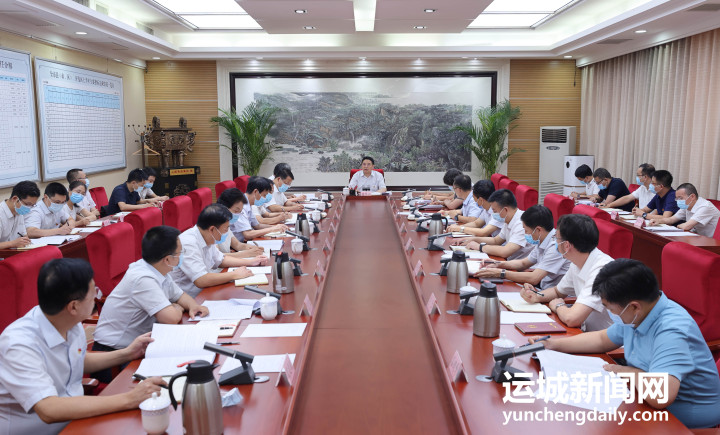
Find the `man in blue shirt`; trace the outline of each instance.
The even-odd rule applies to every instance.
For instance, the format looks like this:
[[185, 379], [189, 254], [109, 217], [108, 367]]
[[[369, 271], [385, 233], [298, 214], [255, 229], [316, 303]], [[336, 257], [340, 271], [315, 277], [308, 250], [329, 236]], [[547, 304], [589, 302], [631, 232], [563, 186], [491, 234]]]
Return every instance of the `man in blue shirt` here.
[[445, 211], [442, 212], [443, 215], [456, 219], [460, 223], [468, 223], [476, 221], [481, 213], [480, 209], [472, 194], [473, 185], [469, 176], [462, 174], [456, 177], [453, 183], [453, 190], [456, 196], [463, 201], [460, 209]]
[[646, 218], [649, 216], [672, 217], [679, 209], [676, 204], [675, 195], [675, 190], [671, 187], [673, 180], [671, 173], [666, 170], [658, 170], [653, 173], [651, 185], [654, 187], [656, 194], [649, 202], [646, 207], [635, 209], [634, 214]]
[[[599, 189], [598, 194], [603, 203], [608, 204], [618, 199], [630, 194], [629, 190], [623, 180], [619, 178], [613, 178], [608, 170], [604, 168], [597, 168], [593, 174], [594, 179]], [[617, 207], [625, 211], [631, 212], [635, 206], [633, 202]]]
[[143, 187], [143, 180], [147, 178], [141, 169], [134, 169], [129, 174], [126, 182], [119, 185], [114, 188], [108, 203], [106, 207], [104, 215], [112, 215], [120, 212], [132, 211], [147, 207], [153, 206], [151, 203], [139, 204], [140, 198], [138, 193]]
[[627, 366], [612, 364], [605, 365], [606, 371], [635, 374], [635, 387], [640, 386], [638, 373], [667, 374], [666, 397], [643, 397], [644, 402], [657, 409], [667, 409], [684, 424], [690, 428], [708, 428], [720, 424], [720, 379], [715, 362], [697, 324], [684, 308], [669, 299], [660, 291], [654, 273], [638, 260], [618, 259], [606, 265], [597, 276], [593, 286], [593, 293], [599, 296], [615, 323], [606, 330], [590, 332], [571, 337], [550, 339], [545, 342], [545, 348], [568, 353], [605, 353], [623, 346]]

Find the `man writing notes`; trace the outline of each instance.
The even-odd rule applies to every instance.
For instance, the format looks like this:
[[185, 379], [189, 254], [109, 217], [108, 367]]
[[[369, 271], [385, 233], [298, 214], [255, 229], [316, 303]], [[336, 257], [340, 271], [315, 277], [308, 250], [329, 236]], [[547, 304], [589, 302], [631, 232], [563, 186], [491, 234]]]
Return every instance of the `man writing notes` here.
[[[535, 303], [539, 302], [548, 303], [549, 308], [569, 327], [581, 327], [583, 331], [594, 331], [606, 328], [612, 323], [598, 296], [592, 293], [592, 288], [595, 278], [602, 267], [614, 259], [597, 249], [599, 234], [597, 227], [594, 222], [589, 216], [578, 214], [569, 214], [559, 217], [556, 232], [556, 249], [561, 255], [572, 263], [567, 272], [556, 286], [543, 290], [541, 296], [534, 292], [527, 283], [521, 291], [521, 295], [528, 303]], [[578, 298], [574, 304], [568, 307], [562, 298], [574, 295]]]
[[581, 196], [585, 196], [596, 201], [599, 200], [599, 189], [593, 178], [593, 173], [591, 169], [587, 164], [580, 165], [575, 171], [574, 175], [585, 187], [584, 193], [574, 192], [571, 193], [571, 197], [576, 198]]
[[387, 191], [384, 181], [383, 175], [374, 170], [374, 158], [367, 156], [363, 156], [361, 162], [361, 171], [356, 172], [351, 179], [349, 184], [349, 188], [358, 191], [368, 190], [374, 192], [382, 193]]
[[231, 233], [225, 242], [217, 245], [219, 250], [227, 255], [231, 255], [240, 258], [255, 257], [264, 253], [264, 249], [261, 247], [240, 242], [236, 237], [233, 231], [233, 226], [239, 219], [247, 202], [245, 195], [238, 188], [232, 188], [224, 190], [217, 199], [217, 203], [226, 206], [232, 214], [230, 222], [230, 229]]
[[434, 204], [444, 205], [447, 209], [452, 210], [456, 209], [462, 206], [463, 201], [455, 195], [454, 182], [455, 178], [460, 175], [463, 175], [461, 171], [455, 168], [448, 169], [443, 177], [443, 183], [449, 187], [451, 193], [443, 193], [426, 191], [422, 199], [432, 200]]
[[495, 191], [495, 187], [491, 180], [479, 180], [473, 187], [472, 195], [474, 200], [478, 205], [480, 213], [477, 219], [471, 222], [460, 224], [454, 224], [449, 226], [447, 231], [452, 232], [459, 232], [479, 237], [485, 237], [496, 236], [504, 225], [504, 221], [498, 221], [493, 219], [489, 198]]
[[28, 181], [21, 181], [13, 187], [10, 198], [0, 203], [0, 249], [17, 248], [26, 246], [31, 243], [26, 234], [25, 218], [36, 205], [40, 195], [40, 191], [38, 187], [34, 182]]
[[39, 272], [37, 293], [39, 304], [6, 328], [0, 336], [0, 434], [55, 434], [60, 432], [70, 420], [91, 417], [108, 413], [134, 409], [154, 392], [160, 393], [161, 378], [149, 378], [124, 393], [108, 396], [83, 396], [82, 373], [89, 373], [141, 358], [152, 339], [148, 334], [138, 337], [125, 349], [113, 352], [86, 353], [87, 339], [81, 322], [89, 317], [95, 307], [96, 293], [92, 268], [86, 261], [79, 259], [54, 259], [44, 265]]
[[297, 203], [298, 198], [288, 199], [285, 193], [291, 186], [294, 180], [294, 176], [289, 167], [276, 167], [274, 174], [274, 176], [271, 181], [273, 184], [272, 200], [264, 206], [271, 212], [279, 213], [290, 212], [298, 212], [304, 209], [302, 205]]
[[161, 201], [165, 201], [170, 198], [167, 196], [159, 196], [155, 194], [152, 188], [157, 177], [157, 173], [153, 168], [149, 167], [143, 168], [144, 178], [141, 189], [138, 193], [140, 199], [140, 203], [155, 203]]
[[[533, 249], [528, 257], [522, 259], [495, 263], [490, 267], [481, 269], [475, 276], [482, 278], [489, 278], [500, 277], [520, 283], [527, 283], [545, 289], [557, 285], [570, 267], [570, 262], [561, 255], [557, 248], [552, 212], [547, 208], [541, 205], [534, 205], [522, 213], [521, 220], [524, 228], [526, 241]], [[533, 267], [532, 271], [525, 270]]]
[[237, 239], [241, 241], [249, 240], [260, 237], [272, 232], [283, 232], [287, 230], [287, 226], [283, 224], [272, 225], [262, 224], [258, 222], [252, 210], [252, 206], [261, 206], [270, 201], [272, 187], [270, 182], [267, 178], [261, 177], [251, 177], [248, 181], [246, 200], [241, 213], [236, 220], [231, 226], [231, 230]]
[[66, 177], [68, 184], [72, 184], [75, 181], [79, 181], [86, 185], [86, 193], [82, 201], [78, 205], [81, 209], [85, 209], [97, 217], [100, 217], [100, 211], [96, 208], [96, 204], [93, 199], [89, 191], [90, 187], [90, 180], [82, 169], [77, 168], [67, 171]]
[[128, 212], [152, 206], [151, 203], [139, 204], [140, 198], [138, 193], [143, 187], [143, 182], [145, 175], [141, 169], [133, 169], [128, 175], [127, 181], [119, 185], [114, 188], [110, 198], [109, 203], [106, 207], [108, 215], [113, 215], [121, 212]]
[[[622, 374], [630, 374], [635, 380], [629, 384], [642, 391], [641, 385], [645, 386], [657, 383], [654, 392], [665, 391], [667, 395], [663, 397], [650, 394], [643, 395], [643, 401], [654, 408], [668, 410], [689, 428], [708, 428], [720, 425], [720, 379], [715, 361], [695, 321], [684, 308], [668, 298], [660, 291], [654, 273], [638, 260], [619, 259], [608, 264], [598, 273], [593, 285], [592, 294], [599, 297], [615, 322], [606, 329], [564, 338], [552, 338], [544, 342], [545, 348], [561, 352], [587, 354], [608, 352], [623, 346], [627, 365], [608, 364], [604, 366], [606, 371]], [[640, 376], [651, 377], [641, 382]]]
[[462, 207], [457, 210], [443, 211], [442, 214], [454, 219], [459, 223], [468, 223], [476, 221], [481, 216], [481, 211], [472, 194], [472, 183], [470, 177], [466, 175], [460, 175], [455, 178], [453, 186], [454, 192], [457, 197], [463, 200]]
[[69, 235], [76, 222], [70, 217], [66, 204], [68, 193], [67, 189], [61, 184], [53, 181], [46, 186], [43, 199], [37, 202], [36, 206], [30, 212], [25, 219], [25, 226], [27, 230], [27, 235], [31, 238], [36, 238], [55, 235]]
[[634, 204], [637, 199], [638, 202], [638, 208], [645, 208], [656, 194], [654, 185], [652, 183], [652, 177], [655, 171], [654, 166], [647, 163], [643, 163], [637, 168], [636, 177], [636, 181], [639, 186], [635, 191], [629, 194], [610, 202], [600, 205], [612, 208], [616, 208], [628, 204]]
[[[626, 185], [622, 179], [612, 177], [609, 171], [604, 168], [597, 168], [593, 174], [594, 179], [598, 186], [599, 191], [598, 196], [603, 204], [611, 203], [617, 199], [629, 195], [630, 193]], [[627, 204], [617, 207], [623, 210], [629, 212], [633, 210], [635, 204], [627, 203]]]
[[[253, 275], [245, 266], [263, 266], [268, 258], [261, 256], [247, 259], [235, 257], [221, 253], [216, 245], [224, 242], [229, 236], [229, 222], [232, 218], [232, 214], [225, 206], [218, 204], [211, 204], [204, 208], [198, 217], [197, 224], [180, 235], [180, 241], [184, 251], [183, 260], [176, 269], [170, 272], [170, 276], [179, 287], [193, 298], [197, 296], [203, 288], [223, 284]], [[213, 272], [214, 268], [237, 267], [236, 271], [221, 273]]]
[[678, 209], [675, 198], [675, 190], [671, 187], [673, 180], [671, 173], [665, 170], [660, 170], [653, 172], [652, 181], [656, 194], [646, 207], [635, 209], [633, 214], [645, 218], [649, 218], [658, 216], [663, 217], [670, 217], [679, 210]]
[[651, 217], [651, 225], [664, 224], [674, 225], [684, 221], [676, 227], [686, 231], [691, 231], [707, 237], [713, 237], [720, 217], [720, 210], [707, 200], [699, 196], [695, 186], [689, 183], [679, 185], [675, 193], [676, 204], [679, 210], [670, 217]]

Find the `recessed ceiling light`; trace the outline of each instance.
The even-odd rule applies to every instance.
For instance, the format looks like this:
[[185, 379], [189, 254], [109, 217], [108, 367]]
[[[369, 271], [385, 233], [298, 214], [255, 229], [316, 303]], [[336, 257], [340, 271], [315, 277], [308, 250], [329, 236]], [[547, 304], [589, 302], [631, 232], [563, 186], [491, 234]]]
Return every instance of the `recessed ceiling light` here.
[[82, 31], [78, 31], [74, 33], [77, 35], [87, 35], [87, 32]]
[[314, 26], [304, 26], [303, 29], [308, 30], [314, 30], [317, 28]]
[[436, 12], [436, 9], [432, 9], [428, 8], [423, 10], [425, 11], [424, 12], [428, 13], [432, 13]]
[[644, 30], [640, 29], [642, 30], [636, 30], [635, 33], [638, 34], [646, 33], [647, 31], [648, 30]]
[[293, 11], [297, 14], [303, 14], [307, 13], [307, 10], [303, 9], [297, 9]]
[[427, 28], [427, 26], [419, 25], [418, 26], [414, 26], [414, 29], [422, 30]]
[[159, 60], [162, 58], [155, 56], [153, 56], [152, 59], [155, 60]]
[[467, 56], [463, 56], [462, 59], [468, 59], [468, 57]]
[[117, 62], [122, 62], [122, 60], [120, 59], [114, 58], [113, 60]]
[[364, 61], [366, 60], [366, 57], [359, 57], [359, 60]]
[[572, 56], [570, 55], [566, 55], [563, 57], [567, 59], [568, 58], [572, 58]]

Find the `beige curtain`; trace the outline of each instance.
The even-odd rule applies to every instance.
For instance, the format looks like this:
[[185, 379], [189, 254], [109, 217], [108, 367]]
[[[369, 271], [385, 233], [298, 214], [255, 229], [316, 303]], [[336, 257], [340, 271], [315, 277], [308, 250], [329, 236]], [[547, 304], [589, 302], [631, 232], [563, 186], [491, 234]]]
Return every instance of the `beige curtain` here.
[[712, 31], [587, 66], [582, 71], [581, 153], [595, 155], [596, 167], [605, 167], [615, 176], [623, 178], [627, 182], [634, 183], [636, 166], [645, 162], [651, 163], [658, 169], [668, 169], [674, 176], [673, 188], [684, 182], [691, 182], [697, 187], [701, 196], [713, 199], [720, 198], [720, 28]]

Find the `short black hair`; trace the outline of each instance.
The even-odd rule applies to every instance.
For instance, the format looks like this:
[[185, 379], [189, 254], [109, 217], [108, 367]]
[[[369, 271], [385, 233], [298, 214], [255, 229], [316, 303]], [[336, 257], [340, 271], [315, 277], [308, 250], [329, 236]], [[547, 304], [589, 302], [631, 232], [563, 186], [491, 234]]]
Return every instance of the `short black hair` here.
[[293, 180], [294, 180], [294, 176], [292, 172], [289, 168], [281, 168], [276, 174], [274, 171], [274, 174], [275, 178], [279, 178], [283, 180], [289, 177]]
[[696, 187], [693, 184], [689, 183], [683, 183], [676, 188], [676, 191], [683, 189], [686, 193], [688, 195], [693, 194], [697, 197], [699, 197]]
[[455, 178], [460, 175], [462, 175], [462, 173], [459, 169], [455, 168], [450, 168], [452, 169], [447, 170], [444, 175], [443, 178], [443, 182], [445, 185], [452, 186], [454, 183]]
[[87, 192], [87, 188], [84, 182], [83, 182], [79, 180], [75, 180], [69, 184], [68, 191], [68, 195], [70, 191], [79, 186], [81, 186], [85, 187], [86, 194]]
[[167, 256], [174, 254], [177, 247], [177, 243], [180, 231], [172, 226], [160, 225], [149, 229], [144, 235], [141, 243], [143, 260], [153, 265]]
[[40, 192], [39, 188], [35, 182], [29, 181], [21, 181], [14, 186], [11, 193], [11, 198], [16, 196], [20, 199], [23, 200], [29, 197], [40, 198]]
[[595, 178], [600, 178], [601, 180], [610, 179], [612, 178], [611, 174], [607, 169], [603, 168], [598, 168], [594, 171], [593, 176]]
[[275, 165], [273, 172], [274, 176], [277, 177], [280, 171], [284, 169], [290, 170], [291, 168], [289, 164], [285, 163], [279, 163]]
[[651, 164], [647, 163], [644, 163], [640, 165], [639, 164], [638, 168], [641, 169], [641, 174], [648, 177], [652, 177], [655, 171], [655, 167]]
[[150, 176], [153, 176], [157, 178], [157, 174], [155, 170], [151, 167], [146, 167], [142, 169], [145, 174], [147, 180]]
[[247, 199], [244, 193], [242, 193], [239, 189], [235, 188], [230, 188], [223, 191], [217, 199], [217, 203], [225, 206], [229, 209], [239, 202], [247, 205]]
[[588, 165], [584, 164], [582, 164], [575, 170], [574, 174], [576, 178], [583, 178], [583, 179], [593, 175], [593, 173], [591, 169]]
[[78, 179], [78, 174], [84, 170], [77, 168], [75, 168], [70, 170], [66, 173], [66, 179], [68, 183], [70, 183]]
[[212, 226], [219, 227], [232, 219], [232, 214], [227, 207], [221, 204], [214, 203], [207, 206], [203, 209], [198, 217], [197, 224], [198, 228], [205, 230], [209, 229]]
[[506, 207], [517, 208], [517, 201], [514, 194], [508, 189], [501, 189], [492, 193], [488, 199], [489, 202], [498, 204], [502, 207]]
[[665, 170], [656, 170], [652, 176], [656, 181], [657, 183], [661, 184], [665, 187], [672, 188], [673, 177], [669, 171]]
[[127, 180], [128, 183], [133, 181], [140, 182], [141, 182], [147, 178], [145, 174], [142, 169], [137, 168], [137, 169], [132, 170], [128, 175]]
[[607, 302], [624, 306], [635, 300], [647, 302], [653, 302], [659, 298], [661, 294], [656, 277], [650, 268], [638, 260], [621, 258], [606, 264], [597, 274], [592, 287], [592, 294], [598, 296]]
[[570, 242], [579, 252], [585, 253], [589, 253], [597, 247], [599, 236], [599, 231], [593, 219], [586, 215], [580, 214], [567, 214], [562, 216], [558, 219], [557, 226], [557, 231], [560, 235], [562, 240]]
[[527, 227], [534, 228], [539, 226], [549, 232], [554, 228], [553, 216], [550, 209], [542, 205], [533, 205], [522, 213], [521, 220]]
[[70, 258], [52, 259], [42, 266], [39, 272], [37, 284], [38, 299], [41, 310], [48, 315], [54, 315], [60, 313], [71, 301], [84, 299], [87, 295], [90, 283], [93, 277], [93, 269], [85, 259]]
[[44, 192], [50, 199], [54, 196], [59, 195], [67, 197], [68, 196], [68, 192], [64, 185], [57, 182], [51, 182], [45, 188]]
[[476, 198], [481, 198], [487, 200], [495, 191], [495, 187], [491, 180], [484, 179], [486, 180], [480, 180], [475, 183], [473, 187], [473, 196]]
[[372, 157], [368, 156], [363, 156], [361, 159], [361, 163], [366, 160], [370, 160], [373, 165], [375, 164], [375, 160]]
[[259, 193], [266, 191], [272, 191], [272, 183], [265, 177], [254, 176], [249, 178], [246, 193], [250, 193], [257, 189]]
[[462, 174], [457, 176], [454, 180], [453, 185], [457, 187], [463, 191], [468, 191], [472, 189], [472, 183], [470, 177], [467, 175]]

